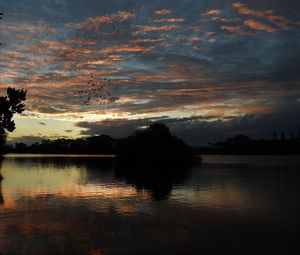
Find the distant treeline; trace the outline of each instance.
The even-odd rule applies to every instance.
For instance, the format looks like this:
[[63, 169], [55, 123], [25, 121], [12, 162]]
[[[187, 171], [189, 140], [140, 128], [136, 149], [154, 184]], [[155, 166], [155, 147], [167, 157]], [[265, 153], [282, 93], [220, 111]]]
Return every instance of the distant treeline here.
[[76, 139], [58, 139], [52, 140], [46, 139], [35, 143], [31, 145], [28, 145], [24, 143], [17, 143], [13, 146], [6, 146], [5, 153], [30, 153], [53, 154], [115, 154], [115, 148], [116, 140], [106, 135], [102, 135], [100, 136], [89, 137], [84, 139], [80, 138]]
[[[129, 153], [133, 155], [141, 157], [145, 155], [156, 153], [165, 157], [172, 157], [172, 153], [177, 155], [189, 154], [189, 148], [180, 140], [172, 137], [167, 128], [165, 129], [160, 126], [158, 130], [149, 134], [145, 131], [139, 131], [127, 138], [119, 139], [115, 139], [109, 136], [105, 135], [89, 137], [84, 139], [80, 138], [76, 139], [67, 139], [45, 140], [31, 145], [27, 145], [23, 143], [17, 143], [13, 146], [6, 146], [5, 153], [25, 153], [60, 154], [120, 154], [125, 155]], [[245, 135], [238, 135], [223, 141], [212, 143], [204, 147], [192, 148], [193, 154], [300, 154], [300, 138], [283, 139], [252, 139]]]
[[109, 136], [105, 135], [89, 137], [84, 139], [68, 139], [42, 140], [41, 142], [30, 145], [26, 145], [25, 143], [17, 143], [13, 146], [6, 146], [6, 153], [18, 153], [61, 154], [115, 154], [119, 160], [126, 161], [140, 161], [159, 162], [171, 160], [175, 162], [188, 161], [192, 160], [193, 156], [192, 149], [181, 140], [172, 135], [168, 127], [163, 124], [156, 123], [146, 128], [137, 130], [134, 134], [126, 138], [119, 139], [115, 139]]
[[244, 154], [244, 155], [248, 154], [260, 155], [258, 154], [264, 155], [262, 154], [277, 155], [300, 154], [300, 138], [296, 138], [286, 139], [283, 137], [280, 139], [275, 138], [267, 140], [265, 139], [252, 139], [245, 135], [237, 135], [237, 136], [230, 138], [225, 141], [218, 142], [214, 143], [210, 143], [207, 147], [198, 148], [197, 151], [202, 154]]

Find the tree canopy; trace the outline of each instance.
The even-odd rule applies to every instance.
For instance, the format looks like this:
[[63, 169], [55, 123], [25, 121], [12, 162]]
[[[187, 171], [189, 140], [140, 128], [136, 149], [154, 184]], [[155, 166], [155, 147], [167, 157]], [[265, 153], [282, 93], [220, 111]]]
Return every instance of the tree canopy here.
[[25, 109], [25, 104], [22, 103], [26, 100], [26, 95], [27, 91], [23, 89], [17, 89], [8, 87], [6, 93], [7, 91], [7, 96], [0, 96], [0, 145], [4, 145], [4, 144], [6, 140], [7, 132], [13, 132], [15, 129], [15, 123], [13, 119], [14, 114], [18, 113], [22, 113]]

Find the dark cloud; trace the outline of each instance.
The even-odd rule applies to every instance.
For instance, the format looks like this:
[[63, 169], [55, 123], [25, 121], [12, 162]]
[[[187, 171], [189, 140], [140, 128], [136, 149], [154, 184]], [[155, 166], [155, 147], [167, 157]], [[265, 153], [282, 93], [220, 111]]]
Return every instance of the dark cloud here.
[[88, 136], [93, 135], [106, 134], [111, 136], [115, 138], [120, 138], [125, 137], [131, 134], [137, 130], [138, 128], [147, 126], [156, 121], [162, 121], [166, 118], [164, 117], [159, 117], [155, 118], [149, 118], [133, 120], [123, 119], [117, 119], [109, 120], [98, 122], [87, 122], [85, 121], [76, 123], [77, 128], [78, 127], [86, 129], [80, 132], [82, 133], [80, 134]]
[[229, 116], [225, 118], [221, 116], [213, 116], [207, 117], [197, 116], [185, 118], [173, 118], [165, 117], [140, 119], [134, 120], [122, 119], [106, 120], [99, 122], [78, 122], [76, 126], [84, 129], [81, 135], [97, 135], [106, 134], [118, 138], [127, 136], [131, 134], [139, 128], [148, 126], [155, 122], [158, 122], [166, 124], [174, 134], [183, 139], [188, 143], [194, 146], [204, 145], [210, 142], [216, 142], [238, 134], [245, 134], [255, 138], [272, 138], [273, 131], [284, 132], [289, 135], [293, 132], [295, 135], [300, 125], [300, 120], [296, 117], [300, 115], [300, 105], [298, 101], [290, 104], [288, 108], [281, 112], [265, 114], [249, 114], [239, 117], [233, 116]]

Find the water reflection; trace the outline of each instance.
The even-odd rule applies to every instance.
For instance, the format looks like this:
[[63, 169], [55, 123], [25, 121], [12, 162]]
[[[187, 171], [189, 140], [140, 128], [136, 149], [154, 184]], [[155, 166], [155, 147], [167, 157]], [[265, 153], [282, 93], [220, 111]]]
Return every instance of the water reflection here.
[[[115, 164], [114, 158], [98, 158], [94, 157], [90, 158], [80, 157], [81, 158], [72, 157], [68, 158], [58, 157], [13, 157], [7, 159], [5, 167], [6, 182], [10, 189], [15, 188], [14, 193], [19, 194], [24, 194], [24, 191], [36, 193], [60, 192], [65, 194], [69, 191], [74, 194], [75, 190], [80, 187], [80, 196], [84, 196], [85, 191], [89, 196], [93, 189], [106, 189], [105, 193], [110, 194], [109, 189], [117, 190], [117, 186], [124, 185], [133, 192], [129, 187], [134, 187], [139, 194], [146, 193], [155, 200], [167, 199], [171, 193], [173, 186], [183, 183], [188, 177], [191, 170], [191, 166], [157, 165], [153, 166], [131, 165]], [[14, 169], [14, 171], [8, 173], [6, 169]], [[21, 188], [23, 190], [17, 191]]]
[[4, 205], [4, 199], [2, 191], [2, 178], [0, 178], [0, 206]]
[[0, 206], [4, 205], [4, 199], [2, 191], [2, 183], [3, 177], [1, 171], [2, 167], [2, 163], [3, 159], [0, 155]]
[[[191, 171], [182, 167], [176, 168], [167, 166], [152, 168], [148, 166], [140, 167], [116, 166], [113, 159], [93, 158], [50, 158], [8, 157], [2, 163], [2, 172], [3, 178], [0, 188], [0, 240], [1, 254], [165, 254], [269, 254], [300, 253], [298, 241], [300, 207], [298, 201], [300, 193], [300, 163], [298, 158], [282, 158], [276, 162], [271, 160], [268, 165], [265, 160], [261, 163], [255, 158], [205, 157], [202, 166], [194, 166]], [[155, 177], [161, 176], [159, 182]]]
[[169, 198], [174, 186], [184, 183], [188, 177], [191, 172], [191, 165], [183, 165], [165, 164], [161, 165], [161, 164], [150, 165], [132, 164], [128, 165], [124, 164], [116, 164], [115, 175], [117, 179], [124, 180], [128, 184], [134, 185], [139, 192], [143, 192], [145, 189], [151, 193], [153, 199], [157, 200], [161, 200]]

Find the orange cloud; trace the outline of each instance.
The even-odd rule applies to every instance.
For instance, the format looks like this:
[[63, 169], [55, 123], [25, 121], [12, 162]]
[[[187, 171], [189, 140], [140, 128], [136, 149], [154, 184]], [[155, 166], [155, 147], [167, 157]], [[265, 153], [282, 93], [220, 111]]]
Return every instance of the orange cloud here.
[[177, 25], [171, 24], [173, 25], [157, 26], [141, 25], [137, 25], [136, 27], [137, 29], [136, 34], [144, 32], [149, 32], [166, 31], [173, 30], [179, 28], [179, 26]]
[[129, 43], [137, 44], [150, 43], [155, 43], [160, 41], [163, 39], [153, 39], [147, 38], [143, 38], [141, 39], [134, 39], [129, 41]]
[[[2, 31], [6, 31], [20, 33], [27, 33], [32, 34], [43, 33], [54, 34], [56, 33], [56, 29], [49, 26], [46, 22], [42, 21], [38, 21], [38, 22], [32, 23], [28, 23], [24, 22], [24, 23], [5, 22], [5, 25], [4, 23], [0, 23], [0, 30]], [[29, 36], [28, 34], [27, 37]]]
[[97, 41], [84, 38], [77, 38], [75, 39], [69, 39], [65, 40], [65, 43], [68, 44], [73, 44], [88, 45], [94, 45], [98, 42]]
[[135, 45], [131, 46], [131, 45], [124, 44], [122, 45], [117, 45], [105, 48], [99, 50], [100, 53], [104, 53], [119, 52], [144, 52], [149, 51], [154, 48], [152, 46], [146, 47], [139, 46]]
[[165, 15], [172, 14], [172, 11], [168, 9], [163, 9], [155, 11], [155, 15], [158, 15], [156, 16], [161, 15]]
[[186, 20], [183, 18], [166, 18], [162, 19], [158, 19], [154, 20], [154, 23], [160, 23], [164, 22], [175, 23], [183, 22]]
[[[298, 26], [300, 25], [296, 22], [291, 21], [282, 16], [276, 15], [274, 14], [274, 10], [266, 10], [260, 11], [262, 10], [256, 10], [248, 8], [244, 3], [236, 2], [237, 3], [233, 3], [233, 7], [238, 10], [240, 14], [246, 15], [250, 15], [256, 17], [265, 19], [272, 24], [277, 26], [281, 29], [285, 30], [289, 30], [293, 28], [294, 26]], [[260, 29], [269, 32], [267, 31], [272, 31], [271, 29], [263, 28], [265, 29]], [[261, 24], [258, 27], [262, 28]], [[253, 25], [254, 28], [257, 25]]]
[[119, 11], [119, 12], [112, 14], [94, 17], [91, 17], [82, 22], [78, 23], [70, 23], [66, 24], [67, 29], [68, 28], [74, 28], [84, 30], [91, 30], [98, 31], [100, 27], [106, 24], [112, 23], [115, 20], [121, 20], [121, 21], [130, 19], [135, 17], [135, 14], [133, 12], [125, 11]]
[[220, 26], [221, 30], [226, 31], [232, 33], [240, 33], [241, 31], [241, 27], [239, 26], [221, 26], [221, 28]]
[[224, 18], [218, 17], [214, 17], [210, 20], [215, 21], [217, 21], [225, 23], [232, 23], [238, 22], [242, 21], [238, 18]]
[[216, 9], [210, 9], [212, 10], [208, 10], [206, 13], [202, 14], [203, 16], [212, 15], [218, 15], [222, 12], [220, 10]]
[[244, 21], [244, 24], [254, 30], [261, 30], [269, 33], [273, 33], [278, 31], [279, 30], [274, 28], [270, 26], [269, 26], [257, 21], [250, 19], [248, 19]]

